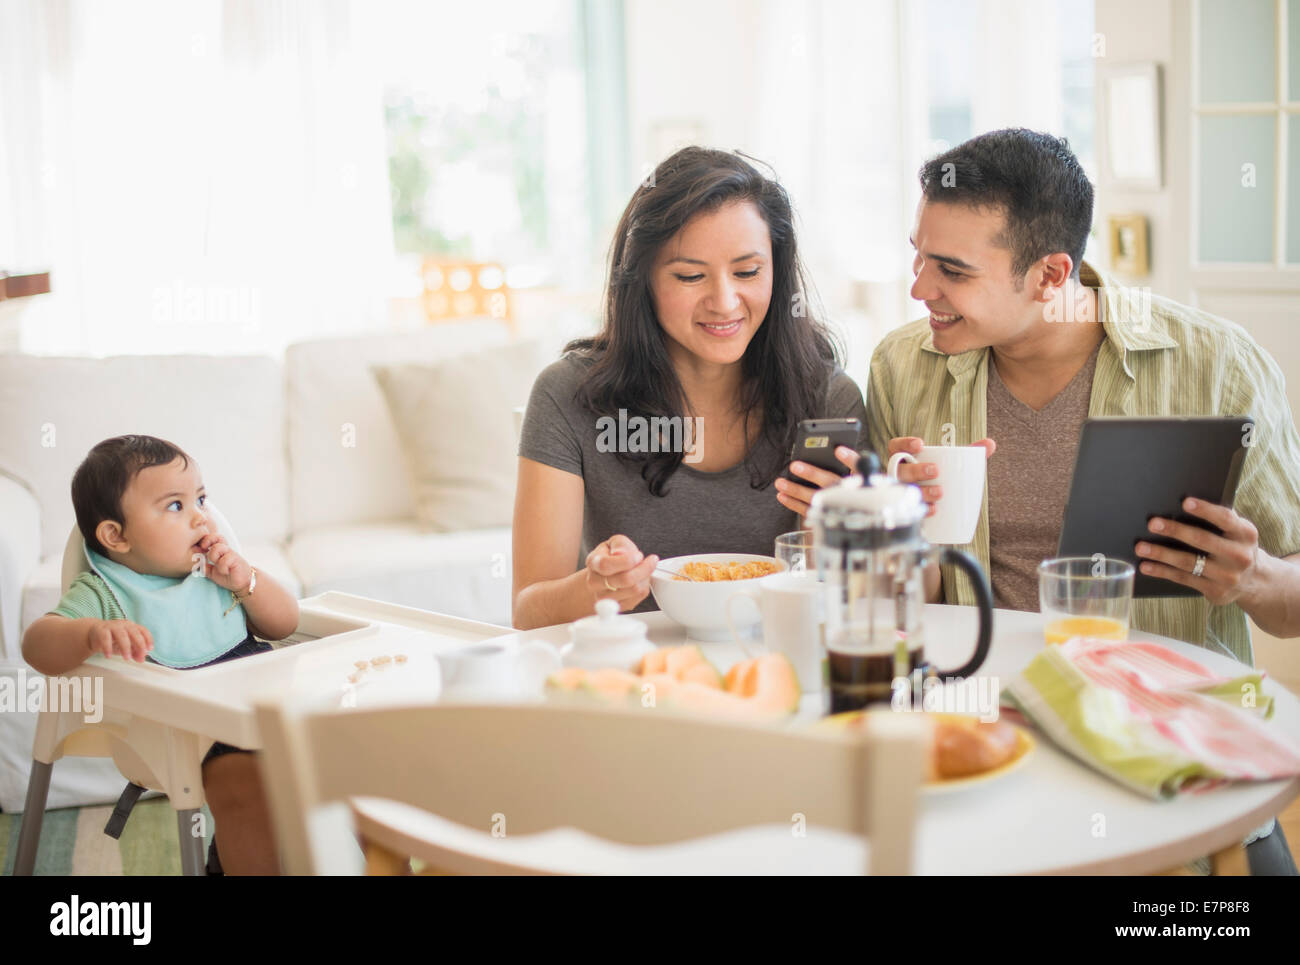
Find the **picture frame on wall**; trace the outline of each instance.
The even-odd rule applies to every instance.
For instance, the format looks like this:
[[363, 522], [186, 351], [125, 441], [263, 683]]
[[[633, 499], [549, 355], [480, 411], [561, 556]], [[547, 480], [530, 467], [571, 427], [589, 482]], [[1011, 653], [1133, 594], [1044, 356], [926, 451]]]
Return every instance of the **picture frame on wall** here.
[[1109, 226], [1111, 267], [1113, 271], [1134, 278], [1146, 277], [1150, 271], [1148, 244], [1148, 221], [1144, 215], [1136, 214], [1110, 215]]
[[1160, 70], [1157, 64], [1151, 62], [1108, 67], [1100, 76], [1101, 95], [1104, 99], [1106, 148], [1104, 154], [1109, 186], [1116, 189], [1160, 191], [1163, 186], [1163, 151], [1161, 121], [1162, 116]]

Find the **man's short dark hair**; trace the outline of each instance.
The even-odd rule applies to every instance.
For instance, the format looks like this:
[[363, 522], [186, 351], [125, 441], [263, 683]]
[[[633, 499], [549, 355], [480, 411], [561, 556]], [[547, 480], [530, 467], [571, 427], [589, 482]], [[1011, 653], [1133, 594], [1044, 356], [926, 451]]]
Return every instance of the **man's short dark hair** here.
[[1064, 251], [1073, 259], [1073, 277], [1077, 279], [1092, 221], [1094, 190], [1066, 139], [1024, 129], [1006, 129], [980, 135], [924, 163], [919, 173], [923, 196], [927, 202], [962, 204], [977, 208], [1001, 210], [1005, 216], [1007, 226], [996, 242], [1012, 251], [1012, 272], [1018, 283], [1034, 262], [1047, 255]]
[[169, 442], [155, 437], [142, 435], [124, 435], [105, 440], [94, 446], [73, 475], [71, 487], [72, 500], [79, 529], [88, 548], [104, 556], [109, 555], [94, 533], [99, 523], [107, 519], [124, 525], [122, 498], [131, 481], [142, 469], [162, 465], [169, 465], [179, 457], [187, 467], [190, 459], [180, 448]]

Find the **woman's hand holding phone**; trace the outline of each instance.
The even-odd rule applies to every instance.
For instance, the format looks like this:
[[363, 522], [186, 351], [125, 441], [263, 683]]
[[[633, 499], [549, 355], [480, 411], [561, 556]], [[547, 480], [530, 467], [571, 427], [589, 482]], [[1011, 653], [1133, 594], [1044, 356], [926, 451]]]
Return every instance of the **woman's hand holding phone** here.
[[[777, 499], [783, 506], [794, 511], [801, 517], [806, 517], [812, 498], [820, 489], [841, 483], [843, 476], [796, 459], [789, 467], [790, 475], [807, 481], [813, 485], [802, 485], [792, 480], [778, 478], [775, 483], [778, 492]], [[838, 446], [835, 451], [836, 458], [852, 472], [856, 470], [859, 453], [846, 446]]]

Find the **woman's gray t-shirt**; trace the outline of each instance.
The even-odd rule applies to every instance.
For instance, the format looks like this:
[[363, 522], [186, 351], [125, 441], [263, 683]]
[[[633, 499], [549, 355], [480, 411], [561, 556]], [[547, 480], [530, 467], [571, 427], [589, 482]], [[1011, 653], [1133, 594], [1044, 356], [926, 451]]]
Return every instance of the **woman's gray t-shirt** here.
[[[773, 555], [775, 537], [800, 527], [798, 516], [777, 502], [775, 486], [753, 489], [750, 466], [744, 461], [721, 472], [702, 472], [683, 462], [667, 481], [665, 496], [653, 496], [641, 474], [642, 463], [622, 458], [607, 445], [616, 438], [616, 420], [597, 425], [599, 417], [583, 407], [576, 397], [591, 363], [571, 354], [548, 366], [535, 381], [525, 413], [518, 455], [579, 476], [584, 480], [584, 513], [582, 547], [574, 569], [581, 568], [592, 547], [617, 533], [629, 537], [646, 555], [657, 554], [661, 559], [699, 553], [743, 553]], [[857, 417], [863, 426], [858, 448], [867, 446], [865, 408], [860, 388], [852, 378], [838, 368], [829, 376], [826, 408], [814, 414], [818, 418]], [[633, 442], [637, 426], [629, 412], [623, 431], [623, 443]], [[770, 443], [763, 438], [755, 455], [759, 466], [771, 458]], [[651, 596], [637, 610], [656, 609]]]

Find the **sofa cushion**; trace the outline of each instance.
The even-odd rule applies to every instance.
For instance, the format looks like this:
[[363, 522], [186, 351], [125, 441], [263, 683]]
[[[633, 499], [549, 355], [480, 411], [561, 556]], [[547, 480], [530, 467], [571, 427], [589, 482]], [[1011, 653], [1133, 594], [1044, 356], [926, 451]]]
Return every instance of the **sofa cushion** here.
[[130, 433], [155, 435], [173, 442], [198, 461], [207, 490], [238, 523], [241, 539], [250, 543], [281, 541], [288, 531], [282, 378], [279, 366], [269, 356], [124, 356], [99, 359], [0, 354], [0, 468], [26, 483], [41, 502], [41, 558], [60, 553], [75, 519], [70, 496], [72, 474], [93, 445], [112, 436]]
[[477, 319], [464, 322], [442, 323], [414, 333], [324, 339], [301, 342], [287, 347], [284, 370], [289, 448], [289, 486], [292, 529], [295, 534], [325, 526], [362, 522], [413, 519], [414, 504], [399, 440], [371, 366], [401, 362], [433, 362], [508, 341], [508, 323], [494, 319]]
[[511, 525], [518, 463], [514, 409], [527, 401], [530, 386], [541, 365], [540, 345], [532, 342], [519, 342], [430, 364], [402, 364], [374, 366], [374, 374], [383, 391], [402, 446], [415, 503], [415, 518], [423, 528], [444, 532]]
[[335, 590], [509, 627], [512, 575], [510, 528], [501, 528], [435, 534], [421, 531], [414, 521], [321, 527], [296, 535], [289, 547], [289, 559], [302, 581], [304, 597]]

